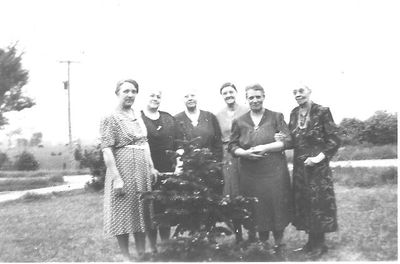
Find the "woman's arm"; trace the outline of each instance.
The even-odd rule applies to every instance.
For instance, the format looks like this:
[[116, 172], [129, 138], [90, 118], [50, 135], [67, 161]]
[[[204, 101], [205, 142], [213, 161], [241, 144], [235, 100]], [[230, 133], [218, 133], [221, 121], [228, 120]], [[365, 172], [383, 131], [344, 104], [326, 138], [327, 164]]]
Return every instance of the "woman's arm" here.
[[334, 122], [329, 108], [325, 108], [322, 113], [321, 120], [323, 122], [324, 136], [325, 146], [323, 150], [316, 156], [308, 158], [304, 161], [305, 165], [312, 166], [326, 159], [330, 160], [335, 154], [339, 148], [341, 143], [340, 137], [338, 135], [338, 129]]
[[246, 150], [241, 147], [239, 142], [240, 136], [240, 128], [235, 118], [232, 123], [230, 141], [228, 144], [228, 150], [233, 156], [251, 159], [258, 159], [264, 156], [261, 155], [256, 153], [255, 152], [255, 151], [251, 149]]
[[321, 118], [323, 122], [324, 133], [325, 147], [323, 151], [322, 152], [326, 158], [330, 159], [335, 155], [339, 148], [341, 143], [341, 139], [338, 135], [339, 133], [338, 128], [334, 122], [332, 115], [329, 108], [326, 108]]
[[116, 165], [114, 156], [111, 148], [108, 147], [103, 149], [103, 156], [105, 164], [109, 173], [110, 176], [111, 174], [111, 179], [114, 180], [122, 180], [119, 172]]
[[218, 161], [222, 161], [223, 155], [222, 136], [221, 130], [217, 119], [215, 115], [211, 114], [212, 125], [213, 127], [214, 133], [212, 145], [213, 152], [216, 157]]
[[[254, 149], [259, 152], [259, 154], [263, 155], [266, 153], [275, 152], [279, 152], [285, 149], [286, 143], [288, 141], [289, 135], [289, 129], [285, 121], [284, 122], [284, 117], [282, 113], [277, 113], [276, 116], [276, 126], [275, 131], [278, 133], [274, 135], [276, 142], [269, 143], [267, 144], [259, 145], [253, 148]], [[277, 141], [276, 136], [278, 134], [279, 134], [281, 138]]]

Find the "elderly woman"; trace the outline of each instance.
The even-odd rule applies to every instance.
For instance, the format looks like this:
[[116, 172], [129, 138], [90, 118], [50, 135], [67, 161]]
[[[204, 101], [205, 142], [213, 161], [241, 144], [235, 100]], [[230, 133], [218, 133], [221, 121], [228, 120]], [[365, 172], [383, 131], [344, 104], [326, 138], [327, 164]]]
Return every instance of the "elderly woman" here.
[[274, 136], [277, 131], [287, 135], [289, 132], [288, 128], [281, 113], [271, 111], [263, 107], [263, 103], [265, 98], [265, 90], [258, 84], [246, 87], [246, 98], [250, 107], [250, 111], [244, 115], [234, 120], [232, 124], [232, 132], [228, 148], [234, 156], [239, 157], [240, 177], [240, 188], [243, 195], [258, 198], [258, 202], [255, 208], [255, 217], [256, 227], [261, 241], [267, 241], [269, 238], [269, 232], [272, 231], [274, 236], [276, 253], [280, 252], [282, 248], [282, 242], [284, 230], [289, 223], [291, 218], [290, 179], [285, 155], [283, 151], [284, 146], [283, 142], [274, 140]]
[[[231, 132], [232, 120], [244, 114], [250, 110], [245, 106], [239, 105], [236, 101], [237, 90], [234, 84], [228, 82], [223, 84], [220, 89], [220, 93], [226, 104], [226, 106], [218, 112], [216, 116], [220, 126], [222, 135], [223, 151], [223, 168], [224, 184], [223, 195], [229, 195], [232, 197], [239, 195], [239, 173], [238, 160], [229, 153], [227, 149], [230, 138]], [[237, 242], [242, 240], [242, 231], [241, 227], [239, 223], [234, 223], [235, 227], [235, 233]]]
[[198, 138], [195, 142], [199, 148], [208, 148], [213, 154], [217, 161], [222, 161], [222, 149], [221, 132], [219, 124], [215, 115], [210, 112], [198, 109], [196, 92], [192, 90], [188, 90], [184, 96], [185, 110], [175, 116], [176, 121], [178, 122], [179, 130], [185, 140], [191, 140]]
[[129, 233], [134, 235], [137, 252], [140, 258], [145, 252], [145, 232], [149, 230], [152, 226], [152, 217], [151, 204], [140, 199], [141, 192], [150, 191], [153, 177], [157, 173], [151, 159], [149, 146], [147, 142], [146, 133], [146, 128], [141, 118], [136, 116], [132, 108], [135, 98], [139, 91], [139, 87], [136, 81], [129, 79], [118, 82], [115, 92], [118, 98], [119, 103], [115, 112], [103, 119], [101, 123], [101, 142], [104, 159], [107, 169], [105, 180], [104, 199], [104, 230], [106, 235], [116, 236], [124, 261], [130, 261], [129, 246]]
[[[337, 151], [340, 145], [340, 141], [337, 128], [334, 122], [329, 108], [314, 103], [310, 100], [311, 90], [306, 86], [301, 86], [293, 90], [294, 97], [299, 106], [293, 109], [290, 116], [289, 126], [291, 138], [286, 142], [287, 148], [294, 148], [293, 173], [294, 215], [293, 225], [299, 230], [305, 230], [308, 234], [308, 241], [306, 245], [295, 251], [301, 251], [306, 252], [318, 257], [326, 252], [327, 248], [324, 241], [325, 233], [330, 232], [337, 231], [336, 204], [331, 171], [329, 167], [329, 162], [332, 157]], [[275, 138], [280, 141], [286, 137], [278, 133]]]
[[[181, 138], [175, 118], [168, 113], [167, 112], [159, 111], [162, 95], [161, 91], [157, 90], [149, 91], [147, 105], [142, 111], [142, 117], [147, 129], [147, 136], [153, 162], [156, 169], [160, 172], [174, 172], [175, 165], [171, 159], [167, 154], [167, 151], [176, 151], [178, 148], [177, 139]], [[170, 236], [170, 226], [160, 226], [159, 231], [160, 237], [162, 241], [168, 240]], [[161, 213], [166, 209], [156, 201], [154, 203], [154, 213]], [[150, 230], [150, 241], [155, 244], [157, 237], [157, 229]]]

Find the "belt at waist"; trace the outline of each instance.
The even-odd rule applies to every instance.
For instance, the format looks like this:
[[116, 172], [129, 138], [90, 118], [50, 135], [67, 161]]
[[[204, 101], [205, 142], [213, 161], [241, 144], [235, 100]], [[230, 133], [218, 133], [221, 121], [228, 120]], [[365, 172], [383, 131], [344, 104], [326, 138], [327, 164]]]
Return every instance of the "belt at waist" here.
[[146, 147], [146, 145], [144, 144], [140, 145], [126, 145], [122, 147], [124, 148], [139, 149], [145, 149]]

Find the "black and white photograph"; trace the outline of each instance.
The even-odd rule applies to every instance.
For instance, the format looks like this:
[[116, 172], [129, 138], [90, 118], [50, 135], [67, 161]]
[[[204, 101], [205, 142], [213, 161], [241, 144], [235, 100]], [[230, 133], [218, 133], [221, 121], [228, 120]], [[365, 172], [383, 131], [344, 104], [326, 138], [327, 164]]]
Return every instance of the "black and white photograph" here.
[[397, 122], [400, 63], [400, 1], [356, 0], [263, 0], [52, 0], [0, 0], [0, 263], [91, 262], [321, 262], [398, 261], [398, 126]]

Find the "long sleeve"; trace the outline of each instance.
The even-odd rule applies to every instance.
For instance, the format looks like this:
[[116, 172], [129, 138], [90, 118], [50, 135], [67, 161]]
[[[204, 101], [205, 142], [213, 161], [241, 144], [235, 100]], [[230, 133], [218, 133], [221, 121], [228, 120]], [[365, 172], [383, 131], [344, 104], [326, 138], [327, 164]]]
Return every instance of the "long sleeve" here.
[[174, 141], [173, 150], [177, 151], [175, 150], [182, 148], [182, 143], [178, 142], [181, 140], [184, 140], [184, 135], [181, 127], [179, 123], [176, 119], [177, 118], [173, 117], [174, 123]]
[[326, 108], [321, 118], [323, 122], [324, 134], [325, 147], [323, 151], [324, 155], [325, 153], [326, 158], [330, 159], [335, 155], [339, 148], [341, 143], [341, 139], [338, 135], [338, 129], [335, 123], [334, 122], [332, 115], [329, 108]]
[[230, 140], [228, 144], [228, 150], [231, 154], [235, 156], [235, 150], [241, 147], [239, 143], [240, 135], [240, 129], [239, 127], [236, 119], [234, 119], [232, 123], [231, 133]]
[[218, 160], [219, 161], [221, 161], [223, 156], [222, 137], [220, 126], [217, 119], [215, 115], [211, 114], [212, 123], [214, 131], [213, 142], [212, 147], [213, 151], [212, 151]]

